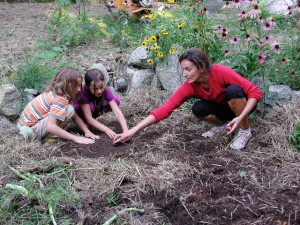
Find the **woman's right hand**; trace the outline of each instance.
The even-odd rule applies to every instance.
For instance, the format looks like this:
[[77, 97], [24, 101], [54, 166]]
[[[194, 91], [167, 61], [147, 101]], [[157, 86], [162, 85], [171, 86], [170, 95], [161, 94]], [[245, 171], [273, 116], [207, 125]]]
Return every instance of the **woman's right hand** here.
[[117, 134], [115, 137], [113, 142], [115, 143], [128, 141], [134, 136], [135, 132], [131, 129], [127, 131], [122, 133], [123, 134]]
[[91, 144], [95, 143], [95, 139], [94, 141], [93, 139], [79, 136], [75, 136], [77, 137], [73, 140], [75, 143], [84, 144]]

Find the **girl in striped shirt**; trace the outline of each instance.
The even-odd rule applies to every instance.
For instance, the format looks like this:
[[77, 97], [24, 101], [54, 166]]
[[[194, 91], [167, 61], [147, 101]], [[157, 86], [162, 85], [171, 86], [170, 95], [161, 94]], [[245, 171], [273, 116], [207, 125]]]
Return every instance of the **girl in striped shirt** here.
[[[73, 108], [72, 103], [79, 99], [81, 92], [83, 79], [79, 71], [71, 68], [64, 68], [55, 77], [51, 83], [42, 94], [36, 97], [26, 105], [20, 117], [18, 124], [18, 128], [20, 129], [20, 133], [26, 137], [34, 137], [40, 139], [51, 137], [57, 137], [73, 141], [82, 144], [93, 144], [99, 137], [91, 132], [82, 120], [76, 113]], [[78, 127], [85, 133], [85, 137], [73, 135], [65, 130], [66, 126], [73, 120]]]

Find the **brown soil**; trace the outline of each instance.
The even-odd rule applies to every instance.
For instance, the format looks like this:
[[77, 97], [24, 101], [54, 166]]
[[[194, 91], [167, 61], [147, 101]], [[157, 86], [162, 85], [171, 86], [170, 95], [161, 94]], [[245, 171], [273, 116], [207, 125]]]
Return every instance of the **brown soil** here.
[[[102, 133], [95, 131], [101, 138], [93, 145], [80, 145], [72, 142], [62, 141], [55, 143], [47, 143], [27, 153], [32, 148], [29, 144], [21, 142], [25, 149], [17, 153], [8, 161], [16, 165], [21, 161], [30, 163], [33, 158], [37, 161], [42, 158], [54, 160], [65, 157], [75, 162], [75, 168], [88, 167], [101, 168], [101, 171], [74, 172], [70, 175], [75, 179], [72, 184], [79, 194], [81, 199], [80, 205], [72, 207], [63, 207], [59, 214], [62, 218], [66, 215], [71, 218], [72, 224], [102, 224], [115, 213], [123, 208], [135, 206], [145, 210], [144, 214], [134, 213], [119, 217], [119, 224], [140, 224], [144, 225], [157, 224], [188, 225], [205, 224], [219, 225], [232, 224], [264, 224], [276, 225], [291, 224], [295, 225], [300, 224], [300, 198], [299, 179], [297, 175], [299, 168], [299, 162], [283, 163], [283, 159], [266, 153], [272, 152], [270, 141], [260, 138], [268, 131], [259, 124], [252, 123], [254, 136], [244, 151], [233, 151], [227, 147], [232, 138], [221, 136], [209, 141], [201, 137], [201, 133], [208, 128], [188, 113], [180, 114], [176, 117], [160, 123], [141, 131], [132, 141], [120, 145], [116, 147], [112, 145], [112, 140]], [[20, 57], [24, 51], [30, 51], [31, 44], [37, 37], [45, 32], [45, 26], [47, 19], [47, 12], [52, 8], [54, 4], [30, 4], [26, 3], [12, 4], [0, 3], [1, 51], [1, 61], [6, 63]], [[70, 54], [71, 59], [78, 62], [79, 67], [85, 68], [96, 61], [112, 54], [117, 54], [117, 50], [108, 44], [102, 47], [107, 51], [100, 51], [87, 46], [77, 48], [82, 55], [89, 56], [82, 60], [74, 54]], [[12, 200], [18, 203], [18, 207], [32, 207], [28, 200], [20, 197]], [[117, 132], [121, 132], [119, 124], [112, 120], [103, 122]], [[0, 185], [17, 178], [4, 175]], [[114, 202], [108, 201], [109, 194], [113, 192], [118, 196]], [[73, 133], [82, 134], [76, 128], [72, 127], [68, 130]], [[22, 155], [21, 159], [17, 160], [18, 153]], [[129, 122], [133, 124], [133, 118], [128, 118]], [[7, 69], [3, 65], [2, 74]], [[1, 140], [0, 144], [4, 144], [5, 140]], [[29, 159], [23, 157], [24, 153]], [[111, 61], [105, 61], [108, 65]]]

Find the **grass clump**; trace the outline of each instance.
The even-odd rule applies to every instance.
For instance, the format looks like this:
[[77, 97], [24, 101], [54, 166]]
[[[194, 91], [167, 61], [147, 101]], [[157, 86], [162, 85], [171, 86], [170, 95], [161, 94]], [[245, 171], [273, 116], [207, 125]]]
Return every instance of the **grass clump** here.
[[11, 167], [8, 167], [22, 179], [18, 182], [6, 184], [4, 189], [0, 189], [0, 194], [1, 198], [0, 203], [0, 223], [3, 224], [60, 224], [59, 221], [62, 220], [65, 222], [70, 220], [69, 216], [64, 213], [64, 209], [75, 208], [79, 201], [79, 197], [72, 187], [69, 176], [65, 173], [39, 175], [31, 173], [23, 174]]

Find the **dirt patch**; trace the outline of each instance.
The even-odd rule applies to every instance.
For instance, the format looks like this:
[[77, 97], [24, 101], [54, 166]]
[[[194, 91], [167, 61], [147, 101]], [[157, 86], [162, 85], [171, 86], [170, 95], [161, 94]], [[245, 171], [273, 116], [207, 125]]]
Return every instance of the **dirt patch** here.
[[[110, 138], [101, 132], [92, 130], [101, 137], [94, 145], [81, 145], [67, 141], [48, 143], [27, 142], [18, 137], [17, 132], [4, 135], [0, 137], [1, 157], [5, 163], [13, 165], [21, 171], [42, 174], [52, 171], [54, 167], [70, 169], [70, 184], [79, 195], [81, 201], [75, 206], [66, 206], [62, 203], [57, 219], [58, 224], [65, 224], [65, 217], [70, 218], [70, 224], [101, 224], [123, 208], [136, 207], [145, 211], [144, 213], [128, 213], [120, 217], [118, 224], [138, 224], [145, 225], [171, 224], [175, 225], [192, 224], [210, 224], [214, 225], [255, 224], [269, 225], [280, 224], [300, 224], [299, 153], [292, 148], [287, 149], [286, 145], [281, 145], [280, 138], [286, 141], [286, 136], [277, 136], [282, 132], [271, 128], [277, 123], [283, 124], [280, 130], [287, 124], [278, 119], [272, 122], [261, 124], [251, 121], [253, 137], [244, 151], [233, 151], [227, 147], [233, 137], [222, 135], [212, 140], [202, 138], [201, 133], [211, 127], [199, 121], [188, 112], [178, 111], [172, 117], [139, 132], [130, 142], [114, 147]], [[55, 7], [52, 3], [48, 4], [25, 3], [11, 4], [0, 2], [0, 49], [1, 75], [6, 74], [7, 68], [14, 67], [16, 62], [30, 51], [33, 43], [46, 33], [46, 24], [49, 12]], [[62, 61], [73, 61], [82, 71], [97, 61], [101, 62], [112, 70], [116, 64], [116, 57], [126, 62], [127, 54], [119, 50], [106, 41], [100, 40], [90, 45], [75, 47]], [[147, 114], [152, 107], [156, 107], [167, 94], [162, 92], [158, 95], [150, 90], [134, 96], [137, 102], [123, 102], [122, 106], [129, 123], [133, 125]], [[38, 202], [34, 202], [18, 195], [12, 201], [18, 209], [24, 210], [28, 207], [39, 207]], [[17, 182], [18, 177], [9, 173], [2, 163], [0, 174], [0, 185]], [[118, 133], [122, 130], [115, 119], [103, 122]], [[89, 8], [95, 11], [108, 13], [103, 6]], [[75, 127], [70, 127], [69, 131], [81, 135], [82, 133]], [[277, 139], [265, 138], [268, 132], [273, 132]], [[274, 142], [283, 148], [280, 152], [272, 147]], [[292, 110], [286, 110], [294, 113], [298, 106]], [[295, 121], [291, 116], [287, 121]], [[55, 164], [60, 158], [63, 162]], [[114, 194], [113, 202], [110, 194]]]

